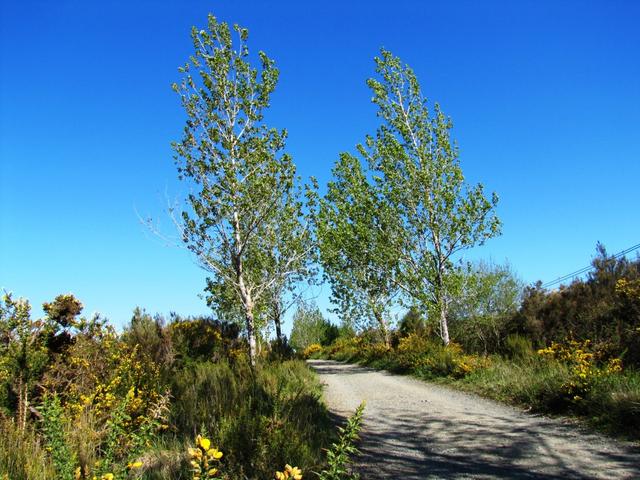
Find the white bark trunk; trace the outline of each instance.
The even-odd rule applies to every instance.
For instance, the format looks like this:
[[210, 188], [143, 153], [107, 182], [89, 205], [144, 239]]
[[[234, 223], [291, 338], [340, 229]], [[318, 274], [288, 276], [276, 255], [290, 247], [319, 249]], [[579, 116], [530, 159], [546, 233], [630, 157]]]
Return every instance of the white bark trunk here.
[[254, 306], [253, 300], [251, 292], [247, 287], [244, 280], [243, 269], [243, 262], [241, 256], [242, 252], [240, 232], [240, 224], [238, 211], [234, 211], [233, 215], [235, 244], [235, 249], [233, 262], [235, 266], [237, 280], [241, 298], [245, 312], [245, 319], [247, 335], [249, 346], [250, 365], [255, 368], [256, 363], [257, 351], [254, 316], [253, 310]]
[[440, 311], [440, 325], [441, 337], [443, 341], [444, 345], [448, 345], [450, 342], [447, 319], [447, 308], [445, 300], [441, 298]]
[[238, 282], [242, 301], [245, 312], [245, 323], [249, 348], [250, 362], [252, 367], [256, 366], [257, 349], [253, 308], [253, 300], [251, 294], [246, 287], [242, 273], [241, 263], [238, 259]]
[[252, 367], [255, 367], [256, 364], [257, 350], [253, 312], [246, 312], [246, 322], [247, 334], [249, 345], [250, 362]]

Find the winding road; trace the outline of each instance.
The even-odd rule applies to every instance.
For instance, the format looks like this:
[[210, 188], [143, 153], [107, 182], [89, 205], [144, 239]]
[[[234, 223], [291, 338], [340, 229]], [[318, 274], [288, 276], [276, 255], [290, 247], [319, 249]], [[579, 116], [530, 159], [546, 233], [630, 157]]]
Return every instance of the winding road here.
[[498, 478], [521, 479], [640, 479], [640, 448], [581, 430], [573, 424], [525, 413], [514, 408], [472, 395], [411, 378], [327, 360], [312, 360], [308, 363], [318, 373], [325, 388], [325, 399], [330, 411], [342, 417], [348, 417], [362, 401], [367, 401], [360, 444], [361, 455], [357, 460], [357, 466], [363, 480], [399, 478], [404, 479], [494, 479]]

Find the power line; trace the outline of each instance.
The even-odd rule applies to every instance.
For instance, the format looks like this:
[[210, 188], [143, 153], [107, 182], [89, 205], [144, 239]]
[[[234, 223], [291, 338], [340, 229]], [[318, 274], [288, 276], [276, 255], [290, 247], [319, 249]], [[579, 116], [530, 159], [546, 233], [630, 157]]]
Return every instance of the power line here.
[[[593, 265], [589, 265], [578, 270], [574, 272], [564, 275], [546, 283], [542, 285], [543, 288], [547, 288], [554, 285], [583, 274], [593, 269]], [[617, 259], [631, 252], [640, 248], [640, 243], [639, 243], [620, 252], [609, 258]]]

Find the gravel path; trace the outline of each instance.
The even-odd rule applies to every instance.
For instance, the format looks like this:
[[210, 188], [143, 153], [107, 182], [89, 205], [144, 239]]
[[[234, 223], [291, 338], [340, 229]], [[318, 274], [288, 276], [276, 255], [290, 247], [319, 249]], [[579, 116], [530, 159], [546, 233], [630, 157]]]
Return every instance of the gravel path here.
[[524, 413], [508, 406], [458, 391], [406, 377], [333, 361], [313, 360], [308, 363], [317, 371], [325, 387], [325, 399], [332, 412], [346, 418], [362, 400], [366, 400], [359, 467], [363, 480], [398, 478], [407, 479], [492, 479], [499, 478], [522, 479], [640, 479], [640, 448], [582, 431], [575, 426], [556, 420]]

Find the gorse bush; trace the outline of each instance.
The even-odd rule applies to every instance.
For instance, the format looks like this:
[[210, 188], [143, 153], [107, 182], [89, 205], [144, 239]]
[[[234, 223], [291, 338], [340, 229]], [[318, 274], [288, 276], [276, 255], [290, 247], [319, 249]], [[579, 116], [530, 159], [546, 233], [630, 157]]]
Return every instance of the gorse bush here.
[[196, 447], [188, 449], [189, 463], [193, 480], [221, 480], [219, 465], [223, 454], [217, 447], [212, 447], [211, 442], [208, 438], [198, 435], [196, 439]]
[[640, 259], [631, 260], [609, 256], [603, 246], [598, 245], [597, 255], [593, 262], [593, 269], [585, 280], [576, 280], [567, 286], [561, 286], [558, 290], [547, 292], [539, 284], [526, 288], [522, 304], [519, 310], [510, 320], [510, 332], [521, 334], [534, 341], [540, 349], [554, 342], [562, 342], [569, 338], [580, 342], [588, 340], [600, 350], [606, 350], [610, 356], [623, 356], [626, 365], [640, 367], [640, 283]]
[[593, 349], [590, 340], [582, 342], [570, 341], [565, 344], [552, 343], [548, 348], [538, 350], [538, 354], [556, 360], [565, 364], [569, 367], [570, 377], [567, 382], [561, 385], [560, 392], [573, 402], [580, 402], [588, 395], [598, 377], [622, 372], [622, 365], [620, 359], [614, 358], [601, 367], [603, 352]]
[[489, 360], [485, 357], [465, 354], [459, 345], [452, 342], [446, 346], [436, 339], [426, 337], [419, 334], [413, 333], [399, 339], [395, 350], [381, 343], [371, 343], [361, 339], [352, 339], [339, 342], [327, 349], [328, 354], [333, 358], [341, 360], [358, 360], [365, 364], [402, 372], [408, 372], [426, 378], [445, 376], [460, 378], [480, 367], [485, 365]]
[[311, 358], [315, 355], [319, 354], [322, 350], [322, 346], [320, 344], [314, 343], [306, 347], [302, 353], [302, 357], [306, 359]]
[[538, 412], [549, 413], [572, 414], [578, 415], [597, 427], [611, 433], [624, 435], [637, 439], [640, 431], [640, 375], [635, 369], [619, 371], [619, 362], [606, 362], [598, 366], [588, 361], [588, 366], [584, 365], [583, 353], [573, 351], [573, 359], [568, 361], [551, 358], [546, 354], [529, 356], [526, 360], [517, 362], [496, 357], [488, 368], [475, 371], [458, 383], [461, 387], [501, 400], [519, 404]]
[[45, 396], [41, 409], [43, 418], [42, 430], [50, 444], [56, 467], [67, 473], [71, 466], [57, 460], [66, 458], [78, 471], [77, 478], [91, 478], [109, 473], [117, 476], [126, 473], [126, 466], [139, 458], [158, 433], [167, 428], [167, 421], [169, 396], [161, 382], [159, 369], [146, 352], [125, 342], [106, 323], [95, 326], [90, 332], [81, 332], [76, 335], [72, 344], [64, 355], [59, 356], [43, 376], [42, 383], [49, 397]]
[[[253, 369], [237, 329], [204, 318], [190, 319], [175, 317], [168, 323], [137, 310], [129, 327], [119, 334], [102, 318], [76, 319], [80, 304], [67, 294], [49, 308], [59, 324], [31, 321], [26, 301], [4, 303], [0, 325], [6, 342], [0, 344], [0, 382], [5, 394], [1, 399], [0, 477], [35, 480], [57, 478], [63, 480], [144, 478], [149, 480], [190, 478], [259, 479], [273, 477], [277, 465], [295, 465], [317, 471], [324, 466], [323, 447], [329, 444], [333, 434], [328, 414], [320, 399], [320, 385], [308, 367], [299, 361], [267, 361], [267, 353]], [[209, 449], [199, 458], [193, 458], [193, 438], [201, 434], [225, 450], [225, 465], [219, 464], [216, 451]], [[25, 357], [21, 342], [38, 346], [38, 353]], [[64, 328], [64, 342], [48, 342], [52, 332], [60, 332]], [[25, 365], [24, 358], [38, 360]], [[197, 473], [193, 462], [201, 462]]]

